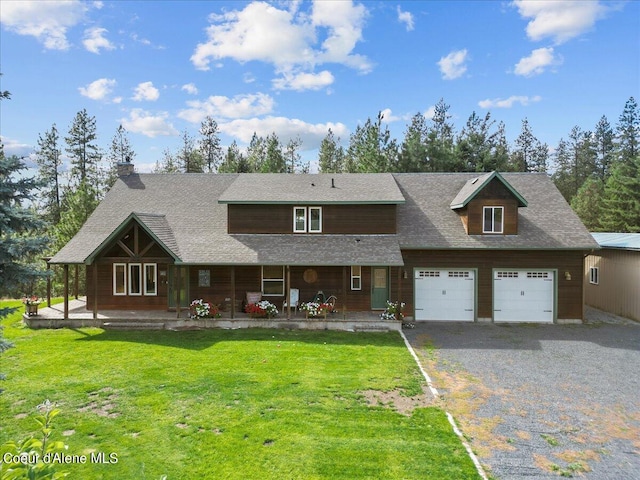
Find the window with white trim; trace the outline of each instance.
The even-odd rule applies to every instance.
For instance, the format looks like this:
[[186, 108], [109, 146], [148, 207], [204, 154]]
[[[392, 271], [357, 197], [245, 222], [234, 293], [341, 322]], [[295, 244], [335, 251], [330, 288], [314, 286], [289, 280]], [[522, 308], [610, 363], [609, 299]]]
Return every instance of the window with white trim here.
[[599, 267], [590, 267], [589, 272], [589, 278], [590, 284], [598, 285], [599, 283]]
[[361, 266], [351, 266], [351, 290], [362, 290], [362, 273]]
[[130, 263], [128, 265], [129, 283], [128, 281], [129, 289], [129, 295], [133, 296], [137, 296], [142, 295], [142, 265], [139, 263]]
[[293, 207], [293, 229], [294, 233], [322, 233], [322, 207], [317, 206], [309, 207], [295, 206], [297, 207]]
[[483, 233], [503, 233], [503, 227], [504, 207], [500, 206], [489, 206], [487, 207], [483, 207]]
[[133, 296], [155, 296], [158, 294], [157, 263], [113, 263], [113, 296], [124, 296], [128, 295]]
[[294, 233], [306, 233], [307, 211], [306, 207], [294, 207], [294, 214], [293, 218], [294, 226], [293, 224]]
[[127, 286], [126, 277], [127, 265], [124, 263], [113, 263], [113, 296], [123, 296], [127, 294]]
[[284, 266], [262, 266], [262, 294], [265, 296], [284, 296]]
[[157, 295], [157, 265], [154, 263], [144, 263], [144, 295], [153, 296]]

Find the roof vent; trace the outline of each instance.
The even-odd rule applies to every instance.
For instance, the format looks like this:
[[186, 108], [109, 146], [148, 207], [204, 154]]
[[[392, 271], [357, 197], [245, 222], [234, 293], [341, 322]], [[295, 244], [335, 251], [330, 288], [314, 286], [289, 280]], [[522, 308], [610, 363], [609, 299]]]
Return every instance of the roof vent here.
[[336, 188], [335, 185], [335, 181], [333, 177], [331, 180], [331, 188]]
[[471, 182], [471, 184], [475, 184], [478, 180], [478, 177], [474, 178]]

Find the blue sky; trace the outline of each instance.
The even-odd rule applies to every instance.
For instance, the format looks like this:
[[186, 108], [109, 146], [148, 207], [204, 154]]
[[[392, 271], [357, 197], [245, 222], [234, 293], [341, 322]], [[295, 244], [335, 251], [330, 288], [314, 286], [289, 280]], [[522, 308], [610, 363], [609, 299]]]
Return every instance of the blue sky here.
[[0, 89], [10, 91], [13, 99], [0, 103], [0, 133], [7, 154], [30, 155], [39, 136], [55, 124], [64, 138], [76, 113], [84, 108], [97, 120], [98, 142], [106, 152], [120, 123], [128, 130], [139, 171], [149, 171], [165, 149], [177, 150], [183, 130], [196, 137], [201, 120], [209, 114], [219, 123], [224, 146], [235, 140], [245, 147], [254, 131], [265, 137], [275, 131], [283, 144], [298, 136], [302, 141], [303, 158], [312, 162], [329, 127], [346, 144], [355, 127], [383, 111], [393, 136], [401, 141], [410, 117], [419, 112], [429, 115], [438, 100], [444, 98], [458, 132], [473, 111], [505, 123], [508, 140], [513, 141], [521, 131], [522, 119], [527, 118], [535, 136], [553, 149], [575, 124], [588, 131], [605, 114], [614, 127], [629, 96], [640, 97], [640, 2], [594, 1], [455, 1], [363, 2], [329, 1], [307, 2], [103, 1], [97, 2], [0, 0]]

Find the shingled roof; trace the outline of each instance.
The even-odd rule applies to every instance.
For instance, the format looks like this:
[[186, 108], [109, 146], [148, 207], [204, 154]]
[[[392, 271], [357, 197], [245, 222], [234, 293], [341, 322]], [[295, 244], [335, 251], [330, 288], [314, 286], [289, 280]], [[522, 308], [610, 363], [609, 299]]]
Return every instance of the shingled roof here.
[[[544, 174], [504, 173], [503, 177], [519, 195], [527, 199], [528, 207], [519, 209], [519, 235], [467, 235], [459, 216], [450, 207], [451, 202], [467, 183], [479, 175], [470, 173], [430, 174], [342, 174], [328, 175], [249, 174], [136, 174], [120, 178], [75, 237], [51, 259], [54, 264], [88, 264], [109, 238], [131, 218], [143, 225], [180, 264], [248, 265], [257, 264], [324, 265], [403, 265], [400, 249], [590, 249], [599, 247], [548, 177]], [[278, 235], [231, 235], [227, 233], [227, 203], [259, 202], [262, 193], [267, 203], [315, 204], [336, 203], [397, 203], [397, 235], [336, 235], [314, 234]]]

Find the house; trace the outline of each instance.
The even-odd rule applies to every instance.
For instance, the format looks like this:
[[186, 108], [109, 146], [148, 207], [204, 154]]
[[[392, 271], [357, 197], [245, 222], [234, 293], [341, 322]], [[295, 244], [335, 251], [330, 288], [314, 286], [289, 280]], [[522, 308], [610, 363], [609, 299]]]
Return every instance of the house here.
[[96, 313], [99, 309], [182, 309], [193, 299], [201, 298], [223, 306], [231, 318], [239, 314], [247, 292], [257, 292], [280, 307], [290, 288], [298, 289], [302, 301], [311, 299], [318, 291], [338, 297], [336, 308], [341, 312], [384, 310], [387, 300], [406, 302], [405, 314], [417, 321], [569, 322], [583, 319], [583, 257], [598, 246], [546, 174], [519, 173], [289, 174], [136, 174], [130, 164], [123, 164], [120, 178], [76, 236], [50, 260], [51, 264], [87, 266], [87, 306]]
[[593, 233], [592, 235], [602, 249], [588, 255], [585, 260], [585, 304], [618, 315], [640, 321], [640, 233]]

